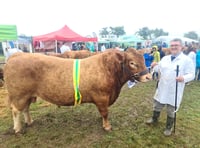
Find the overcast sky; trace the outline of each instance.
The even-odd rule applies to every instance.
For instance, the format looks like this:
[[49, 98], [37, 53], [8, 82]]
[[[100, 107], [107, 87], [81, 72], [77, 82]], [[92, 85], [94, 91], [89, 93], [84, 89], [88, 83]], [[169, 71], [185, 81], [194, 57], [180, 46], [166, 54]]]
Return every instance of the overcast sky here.
[[0, 24], [17, 24], [18, 34], [32, 35], [33, 36], [48, 33], [59, 29], [66, 24], [73, 30], [78, 33], [85, 36], [94, 32], [99, 33], [99, 31], [102, 27], [113, 26], [124, 26], [127, 34], [134, 34], [138, 29], [146, 26], [150, 28], [150, 29], [161, 28], [173, 35], [179, 35], [189, 31], [196, 31], [200, 34], [199, 0], [0, 0]]

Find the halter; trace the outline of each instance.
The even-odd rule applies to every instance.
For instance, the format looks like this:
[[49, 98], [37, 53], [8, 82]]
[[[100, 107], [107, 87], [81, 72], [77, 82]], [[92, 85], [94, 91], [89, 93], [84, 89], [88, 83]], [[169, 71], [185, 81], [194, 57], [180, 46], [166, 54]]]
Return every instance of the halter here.
[[128, 67], [127, 69], [127, 65], [126, 67], [124, 63], [121, 63], [123, 71], [124, 72], [128, 73], [128, 77], [129, 79], [130, 80], [134, 82], [135, 80], [135, 79], [139, 78], [139, 77], [149, 73], [148, 69], [146, 69], [143, 71], [135, 73], [132, 73], [130, 69]]

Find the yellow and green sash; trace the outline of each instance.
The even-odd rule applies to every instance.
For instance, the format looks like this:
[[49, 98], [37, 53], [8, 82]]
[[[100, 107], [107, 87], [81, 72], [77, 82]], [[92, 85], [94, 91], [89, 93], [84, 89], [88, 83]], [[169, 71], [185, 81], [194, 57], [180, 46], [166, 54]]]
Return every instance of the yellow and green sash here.
[[74, 87], [75, 97], [75, 101], [74, 105], [80, 104], [81, 102], [82, 97], [79, 89], [80, 75], [80, 60], [76, 59], [74, 60], [73, 73], [73, 79]]

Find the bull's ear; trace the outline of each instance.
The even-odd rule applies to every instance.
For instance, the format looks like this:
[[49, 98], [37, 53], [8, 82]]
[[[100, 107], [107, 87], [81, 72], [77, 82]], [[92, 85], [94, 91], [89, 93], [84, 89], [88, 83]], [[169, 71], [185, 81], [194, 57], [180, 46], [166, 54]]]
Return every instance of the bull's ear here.
[[145, 49], [144, 49], [137, 50], [138, 53], [142, 55], [145, 53]]
[[136, 50], [137, 49], [131, 47], [127, 49], [126, 52], [135, 52]]
[[130, 61], [129, 64], [129, 65], [132, 69], [136, 69], [137, 68], [136, 64], [137, 65], [134, 61]]

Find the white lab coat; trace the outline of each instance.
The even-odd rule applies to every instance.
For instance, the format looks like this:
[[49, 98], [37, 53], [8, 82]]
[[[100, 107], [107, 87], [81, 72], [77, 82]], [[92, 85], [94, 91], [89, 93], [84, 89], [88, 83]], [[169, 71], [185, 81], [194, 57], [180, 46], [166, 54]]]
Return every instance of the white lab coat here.
[[194, 79], [195, 77], [195, 68], [193, 63], [191, 59], [187, 56], [182, 53], [172, 61], [171, 60], [171, 55], [166, 56], [162, 58], [162, 60], [158, 63], [160, 75], [160, 79], [158, 85], [154, 98], [156, 100], [162, 104], [168, 104], [174, 106], [175, 106], [175, 98], [176, 82], [175, 77], [176, 79], [176, 70], [178, 64], [179, 66], [179, 76], [183, 76], [184, 78], [184, 82], [178, 82], [177, 104], [177, 109], [178, 109], [181, 103], [185, 85], [185, 83], [190, 81]]

